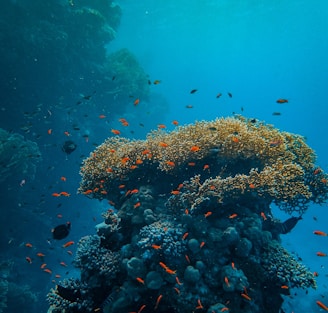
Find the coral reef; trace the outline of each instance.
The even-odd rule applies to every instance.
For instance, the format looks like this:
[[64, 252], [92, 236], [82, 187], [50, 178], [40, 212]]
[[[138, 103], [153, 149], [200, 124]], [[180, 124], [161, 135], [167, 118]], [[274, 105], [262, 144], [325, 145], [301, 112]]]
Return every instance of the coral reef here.
[[[292, 213], [304, 213], [309, 202], [324, 202], [327, 198], [326, 174], [315, 166], [314, 153], [299, 136], [281, 132], [268, 125], [240, 117], [198, 123], [179, 128], [171, 133], [159, 131], [151, 133], [146, 140], [130, 140], [118, 137], [109, 139], [92, 153], [81, 169], [82, 178], [80, 192], [90, 197], [101, 199], [107, 198], [112, 207], [103, 214], [104, 222], [96, 226], [97, 235], [84, 237], [80, 241], [75, 263], [81, 270], [81, 280], [69, 289], [70, 300], [64, 297], [64, 292], [52, 291], [48, 296], [53, 309], [59, 312], [61, 308], [68, 312], [80, 312], [99, 311], [110, 313], [127, 312], [167, 312], [184, 313], [204, 310], [210, 313], [215, 312], [279, 313], [283, 302], [283, 295], [290, 294], [291, 288], [317, 288], [313, 274], [280, 245], [280, 236], [291, 231], [302, 218], [294, 217], [282, 222], [273, 217], [270, 205], [273, 201], [283, 210]], [[82, 305], [81, 300], [88, 300], [88, 308], [86, 302]]]
[[0, 162], [1, 166], [0, 175], [0, 183], [6, 182], [8, 185], [10, 177], [15, 177], [19, 179], [24, 179], [22, 178], [33, 180], [35, 173], [37, 164], [41, 159], [41, 154], [38, 147], [37, 143], [33, 142], [29, 140], [25, 140], [24, 137], [19, 134], [15, 133], [10, 133], [0, 128]]
[[[215, 198], [220, 202], [226, 203], [242, 199], [256, 198], [264, 199], [268, 203], [275, 202], [280, 208], [289, 213], [296, 211], [303, 214], [310, 202], [323, 203], [327, 198], [327, 175], [321, 171], [317, 172], [314, 164], [315, 155], [312, 149], [308, 147], [301, 136], [279, 131], [273, 127], [253, 119], [240, 118], [222, 118], [207, 122], [198, 122], [192, 125], [178, 127], [175, 131], [168, 133], [161, 130], [150, 133], [146, 140], [130, 140], [123, 138], [109, 138], [92, 153], [81, 168], [82, 180], [79, 191], [97, 199], [107, 198], [115, 202], [121, 198], [121, 190], [118, 186], [125, 183], [126, 190], [135, 188], [146, 183], [156, 186], [158, 193], [169, 193], [186, 179], [190, 182], [184, 182], [186, 191], [179, 201], [186, 199], [194, 206], [208, 198]], [[155, 184], [159, 178], [161, 183]]]

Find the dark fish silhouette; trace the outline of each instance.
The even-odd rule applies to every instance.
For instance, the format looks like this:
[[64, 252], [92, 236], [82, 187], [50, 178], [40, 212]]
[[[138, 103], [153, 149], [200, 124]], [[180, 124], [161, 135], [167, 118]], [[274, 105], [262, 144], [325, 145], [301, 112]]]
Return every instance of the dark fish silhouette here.
[[197, 91], [197, 89], [192, 89], [190, 92], [190, 94], [196, 93]]
[[53, 238], [53, 239], [60, 240], [66, 238], [68, 235], [71, 227], [71, 223], [70, 222], [66, 222], [66, 224], [62, 224], [57, 226], [52, 230]]
[[67, 154], [71, 154], [77, 147], [77, 146], [73, 141], [69, 140], [67, 142], [66, 140], [62, 146], [62, 151], [66, 153]]
[[288, 219], [284, 222], [280, 224], [280, 229], [279, 229], [281, 234], [286, 234], [290, 232], [296, 225], [299, 220], [303, 218], [301, 216], [299, 217], [292, 217]]

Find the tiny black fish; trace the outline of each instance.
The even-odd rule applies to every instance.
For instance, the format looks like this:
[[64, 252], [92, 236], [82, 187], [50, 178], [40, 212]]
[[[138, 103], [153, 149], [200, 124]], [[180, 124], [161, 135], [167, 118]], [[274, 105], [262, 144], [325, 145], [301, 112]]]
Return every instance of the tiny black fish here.
[[272, 115], [276, 116], [280, 116], [282, 114], [279, 112], [273, 112]]
[[53, 238], [53, 239], [60, 240], [66, 238], [68, 235], [71, 227], [71, 223], [70, 222], [66, 222], [66, 224], [62, 224], [57, 226], [52, 230]]
[[196, 93], [197, 91], [197, 89], [192, 89], [190, 92], [190, 94]]
[[227, 93], [230, 98], [232, 98], [232, 93], [229, 92]]

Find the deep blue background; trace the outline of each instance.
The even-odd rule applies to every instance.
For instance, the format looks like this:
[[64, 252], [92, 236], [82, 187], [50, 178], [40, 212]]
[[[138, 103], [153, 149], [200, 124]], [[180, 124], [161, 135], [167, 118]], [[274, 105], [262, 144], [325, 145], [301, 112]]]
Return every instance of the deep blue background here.
[[[312, 1], [291, 0], [271, 1], [219, 0], [212, 1], [188, 0], [120, 0], [123, 14], [116, 40], [108, 46], [108, 53], [125, 47], [132, 51], [153, 82], [156, 78], [162, 83], [150, 86], [152, 91], [163, 98], [163, 112], [158, 115], [158, 97], [145, 107], [143, 102], [127, 111], [123, 117], [142, 123], [146, 127], [140, 128], [135, 121], [133, 135], [126, 129], [121, 129], [124, 136], [143, 138], [146, 132], [155, 127], [154, 121], [162, 123], [173, 129], [172, 120], [178, 120], [181, 125], [200, 120], [209, 120], [235, 113], [257, 118], [273, 125], [282, 130], [300, 134], [307, 138], [307, 142], [317, 153], [319, 166], [327, 170], [327, 136], [328, 36], [328, 2], [324, 0]], [[107, 208], [107, 204], [89, 200], [76, 193], [79, 182], [79, 169], [82, 159], [108, 136], [111, 128], [119, 128], [120, 124], [98, 119], [99, 114], [110, 115], [110, 102], [107, 112], [97, 112], [97, 103], [93, 107], [76, 113], [75, 117], [66, 116], [61, 110], [48, 104], [42, 106], [43, 113], [37, 120], [37, 129], [45, 134], [50, 119], [55, 132], [62, 133], [87, 111], [88, 117], [84, 121], [81, 132], [70, 137], [78, 143], [78, 150], [66, 157], [59, 147], [66, 138], [55, 142], [45, 135], [38, 141], [43, 159], [34, 181], [26, 177], [17, 177], [17, 186], [5, 196], [1, 206], [4, 211], [11, 209], [11, 214], [4, 213], [5, 224], [0, 245], [4, 255], [13, 258], [15, 262], [17, 281], [26, 283], [39, 292], [40, 308], [46, 311], [45, 296], [50, 287], [54, 285], [50, 276], [39, 269], [41, 261], [34, 257], [31, 266], [26, 263], [25, 256], [41, 252], [46, 254], [45, 261], [54, 273], [69, 277], [79, 273], [70, 263], [72, 259], [62, 248], [60, 243], [47, 243], [52, 227], [69, 219], [72, 223], [72, 229], [69, 239], [77, 242], [81, 236], [94, 233], [94, 225], [101, 221], [100, 213]], [[314, 301], [321, 300], [327, 304], [327, 259], [315, 256], [317, 251], [328, 252], [327, 237], [316, 237], [312, 232], [317, 229], [328, 231], [327, 224], [328, 218], [327, 207], [312, 205], [292, 233], [284, 236], [283, 241], [288, 250], [296, 253], [311, 270], [319, 273], [317, 291], [310, 290], [307, 296], [304, 291], [295, 290], [285, 303], [286, 312], [320, 312]], [[71, 198], [52, 198], [51, 193], [65, 190], [71, 193]], [[285, 98], [290, 101], [285, 104], [276, 104], [277, 98]], [[29, 139], [35, 140], [36, 133], [23, 134]], [[27, 241], [33, 244], [32, 251], [24, 246]], [[86, 133], [90, 134], [89, 143], [81, 136]], [[26, 178], [26, 185], [21, 188], [18, 183]], [[59, 264], [63, 260], [69, 267], [63, 268]], [[283, 214], [276, 210], [277, 217], [286, 218]], [[61, 175], [67, 177], [66, 183], [60, 180]], [[272, 112], [281, 112], [281, 116], [273, 116]], [[63, 214], [63, 219], [57, 219], [56, 214]], [[11, 128], [9, 122], [1, 128]], [[191, 89], [198, 89], [196, 93], [190, 94]], [[227, 91], [233, 94], [232, 98], [228, 98]], [[216, 96], [220, 91], [222, 95], [218, 100]], [[192, 105], [193, 109], [187, 109], [185, 105]], [[47, 108], [51, 108], [51, 117], [47, 112]]]

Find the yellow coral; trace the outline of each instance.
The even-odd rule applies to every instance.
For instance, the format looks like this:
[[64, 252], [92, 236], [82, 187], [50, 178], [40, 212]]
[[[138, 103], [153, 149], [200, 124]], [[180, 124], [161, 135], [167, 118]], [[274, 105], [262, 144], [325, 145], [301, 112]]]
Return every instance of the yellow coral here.
[[[82, 180], [79, 191], [98, 198], [120, 199], [122, 191], [118, 189], [118, 185], [125, 184], [127, 188], [137, 188], [143, 184], [155, 184], [159, 193], [166, 193], [175, 188], [178, 184], [199, 174], [205, 183], [198, 183], [202, 187], [196, 192], [202, 196], [215, 196], [221, 201], [225, 198], [231, 197], [235, 199], [247, 192], [280, 203], [292, 201], [292, 207], [316, 200], [313, 196], [313, 190], [320, 190], [321, 200], [326, 199], [327, 191], [326, 183], [321, 178], [321, 183], [313, 174], [315, 157], [314, 151], [306, 145], [303, 137], [285, 132], [280, 131], [272, 126], [253, 120], [240, 117], [236, 118], [218, 118], [212, 121], [201, 121], [194, 124], [179, 127], [169, 133], [162, 130], [152, 131], [145, 140], [133, 140], [117, 137], [109, 138], [92, 153], [89, 158], [85, 160], [81, 170]], [[326, 178], [325, 174], [321, 173], [321, 177]]]

